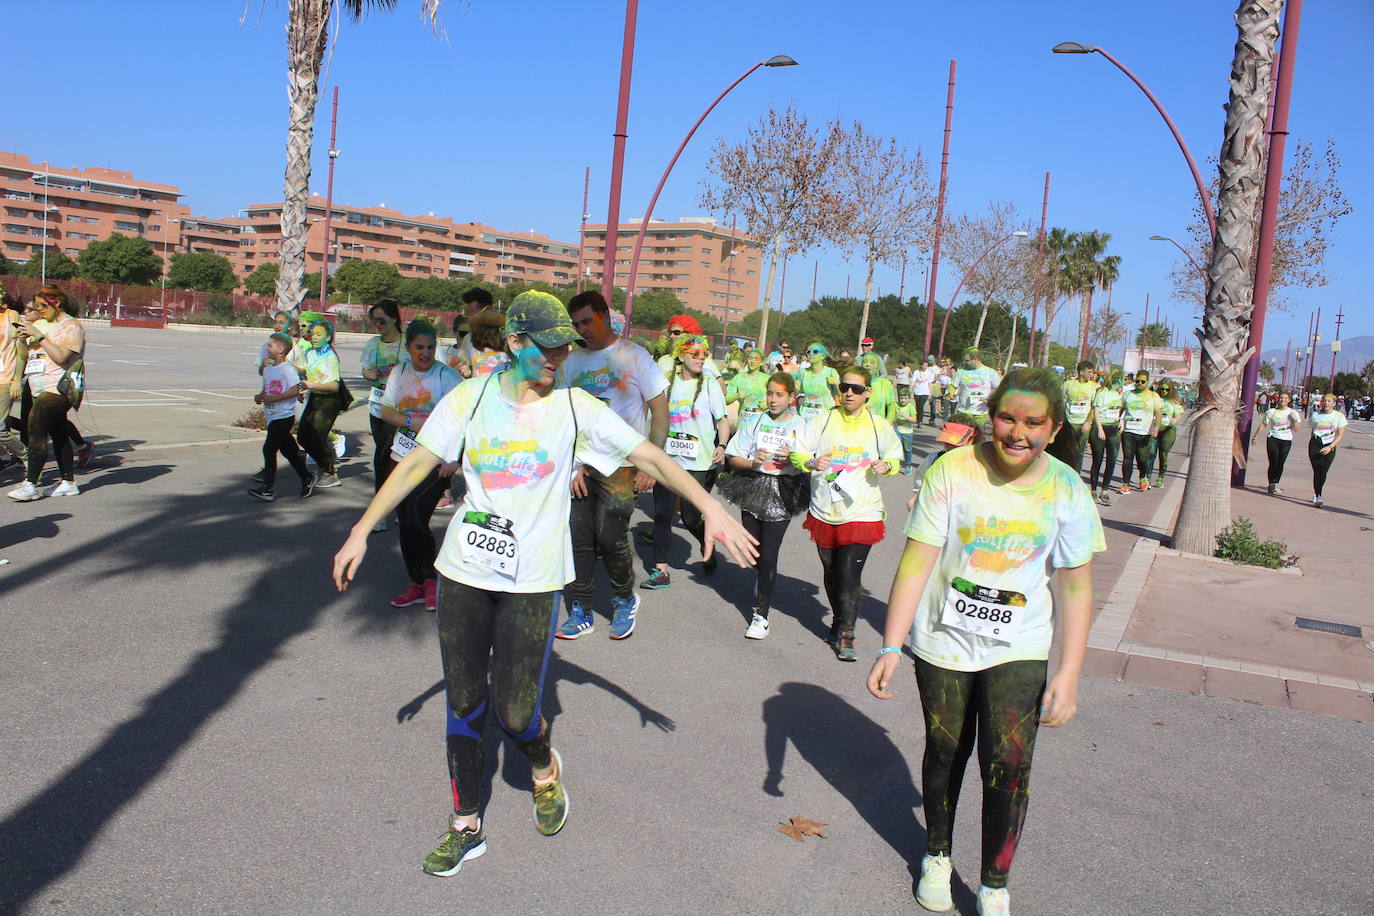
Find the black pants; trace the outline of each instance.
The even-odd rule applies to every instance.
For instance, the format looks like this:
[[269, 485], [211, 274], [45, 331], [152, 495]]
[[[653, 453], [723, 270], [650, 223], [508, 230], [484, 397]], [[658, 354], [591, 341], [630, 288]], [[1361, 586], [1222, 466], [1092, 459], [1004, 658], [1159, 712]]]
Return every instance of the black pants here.
[[1335, 449], [1325, 455], [1321, 454], [1321, 449], [1325, 447], [1317, 437], [1313, 436], [1309, 439], [1308, 452], [1313, 471], [1313, 484], [1314, 496], [1322, 497], [1325, 480], [1335, 458]]
[[74, 480], [72, 445], [67, 435], [69, 402], [66, 397], [55, 392], [45, 391], [34, 397], [28, 417], [27, 460], [27, 480], [37, 486], [48, 457], [49, 443], [51, 439], [61, 478], [69, 482]]
[[455, 813], [464, 816], [477, 813], [481, 805], [480, 787], [483, 770], [482, 738], [489, 704], [494, 708], [498, 722], [536, 769], [550, 766], [549, 725], [541, 716], [542, 698], [560, 600], [560, 592], [526, 594], [490, 592], [441, 578], [438, 591], [437, 620], [448, 707], [446, 736], [447, 758]]
[[[655, 565], [666, 564], [672, 533], [672, 520], [678, 497], [675, 492], [662, 484], [655, 484], [653, 491], [653, 531], [654, 535], [653, 556]], [[681, 506], [681, 519], [683, 527], [694, 536], [704, 550], [705, 542], [704, 520], [699, 510], [684, 499]], [[710, 493], [716, 474], [714, 469], [705, 471], [686, 471]]]
[[315, 462], [321, 474], [335, 474], [335, 455], [328, 437], [339, 412], [341, 403], [338, 394], [322, 394], [312, 391], [299, 422], [299, 435], [300, 445]]
[[817, 547], [823, 569], [823, 583], [832, 611], [830, 639], [833, 643], [838, 636], [852, 639], [862, 598], [862, 571], [872, 545], [851, 544], [830, 549]]
[[1132, 464], [1138, 471], [1143, 482], [1148, 478], [1151, 457], [1152, 441], [1149, 434], [1139, 434], [1122, 431], [1121, 436], [1122, 470], [1123, 486], [1130, 486]]
[[[20, 414], [18, 418], [7, 415], [4, 421], [7, 428], [19, 433], [20, 440], [26, 447], [28, 442], [28, 419], [32, 410], [33, 397], [28, 387], [24, 385], [21, 390], [20, 409]], [[86, 441], [69, 417], [64, 416], [63, 421], [58, 425], [63, 429], [69, 441], [77, 447], [82, 447], [86, 445]]]
[[379, 490], [396, 464], [391, 454], [396, 428], [377, 417], [369, 416], [370, 429], [374, 444], [373, 468], [374, 472], [374, 493]]
[[[1099, 489], [1106, 490], [1110, 489], [1118, 450], [1120, 443], [1120, 426], [1103, 426], [1104, 438], [1097, 437], [1094, 430], [1088, 439], [1091, 455], [1090, 480], [1090, 488], [1095, 494]], [[1101, 475], [1099, 488], [1099, 472]]]
[[421, 584], [437, 576], [434, 564], [437, 556], [437, 544], [430, 523], [437, 504], [448, 488], [448, 479], [439, 477], [437, 468], [404, 497], [398, 508], [400, 545], [403, 559], [411, 582]]
[[778, 556], [784, 537], [791, 522], [790, 518], [777, 521], [765, 521], [744, 510], [741, 514], [741, 524], [758, 542], [756, 598], [755, 612], [766, 619], [769, 615], [772, 595], [776, 581]]
[[1087, 424], [1070, 427], [1066, 424], [1066, 429], [1070, 429], [1077, 437], [1076, 447], [1072, 452], [1075, 459], [1071, 465], [1077, 473], [1081, 474], [1084, 454], [1093, 435], [1091, 427]]
[[634, 468], [622, 468], [605, 477], [588, 466], [585, 478], [588, 496], [572, 500], [570, 512], [571, 537], [576, 578], [564, 588], [568, 605], [575, 601], [588, 610], [593, 596], [598, 554], [605, 565], [615, 598], [633, 598], [633, 556], [628, 536], [628, 527], [635, 505]]
[[1266, 449], [1268, 460], [1268, 483], [1271, 487], [1276, 485], [1280, 482], [1286, 462], [1292, 443], [1291, 439], [1282, 439], [1272, 436], [1266, 436]]
[[303, 483], [308, 481], [310, 475], [303, 456], [292, 434], [292, 429], [295, 420], [294, 413], [269, 422], [263, 446], [263, 486], [270, 491], [274, 488], [277, 469], [277, 456], [279, 452], [297, 473]]
[[922, 789], [930, 855], [950, 855], [954, 818], [965, 768], [976, 742], [983, 785], [981, 884], [995, 888], [1004, 888], [1027, 812], [1031, 764], [1039, 718], [1039, 708], [1046, 684], [1046, 661], [1015, 661], [972, 673], [942, 668], [917, 659], [916, 671], [926, 730], [922, 777]]
[[[917, 424], [920, 425], [926, 415], [926, 406], [930, 399], [929, 395], [914, 395], [913, 399], [916, 406], [915, 417]], [[933, 425], [934, 417], [934, 407], [932, 404], [930, 410], [930, 421]]]
[[1155, 442], [1152, 457], [1152, 471], [1158, 479], [1162, 479], [1167, 472], [1169, 455], [1176, 440], [1179, 427], [1171, 425], [1161, 429]]

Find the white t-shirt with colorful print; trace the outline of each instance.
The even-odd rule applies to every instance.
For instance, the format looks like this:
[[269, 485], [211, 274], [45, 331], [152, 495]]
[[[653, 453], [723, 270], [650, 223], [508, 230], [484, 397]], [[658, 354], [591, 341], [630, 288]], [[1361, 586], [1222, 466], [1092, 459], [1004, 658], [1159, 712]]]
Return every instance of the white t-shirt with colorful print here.
[[805, 431], [805, 424], [798, 415], [789, 410], [784, 413], [782, 419], [775, 419], [767, 412], [752, 414], [742, 418], [739, 429], [732, 437], [726, 448], [726, 455], [752, 460], [757, 456], [764, 457], [764, 462], [758, 470], [762, 473], [772, 475], [792, 475], [803, 473], [790, 463], [789, 456], [798, 449], [798, 444]]
[[[1012, 661], [1048, 659], [1054, 628], [1054, 607], [1049, 583], [1055, 569], [1081, 566], [1106, 547], [1101, 521], [1088, 489], [1074, 469], [1047, 455], [1050, 465], [1039, 480], [1027, 486], [1004, 482], [994, 474], [978, 446], [963, 446], [945, 454], [928, 471], [904, 531], [909, 539], [940, 548], [940, 556], [918, 606], [909, 643], [917, 657], [942, 668], [974, 672]], [[1004, 624], [1006, 640], [969, 631], [945, 621], [986, 628], [989, 617], [1010, 617]], [[976, 624], [961, 619], [968, 611], [983, 617]]]
[[1292, 440], [1295, 426], [1301, 422], [1301, 415], [1295, 408], [1271, 408], [1264, 413], [1263, 422], [1267, 428], [1267, 437], [1288, 441]]
[[1002, 379], [996, 370], [984, 365], [975, 369], [961, 368], [955, 373], [954, 382], [957, 388], [956, 412], [985, 416], [988, 414], [988, 400]]
[[1334, 442], [1338, 430], [1348, 425], [1347, 418], [1338, 409], [1331, 412], [1314, 411], [1311, 415], [1312, 434], [1323, 446], [1330, 445]]
[[676, 376], [671, 382], [668, 399], [669, 431], [664, 450], [684, 469], [692, 471], [706, 471], [712, 466], [717, 437], [716, 422], [726, 416], [726, 406], [723, 391], [717, 381], [703, 374], [699, 379], [683, 379]]
[[899, 472], [903, 456], [901, 442], [890, 423], [866, 410], [853, 418], [838, 407], [807, 423], [793, 459], [795, 465], [817, 457], [829, 457], [832, 463], [826, 471], [811, 471], [811, 499], [809, 512], [819, 520], [835, 525], [859, 521], [883, 521], [886, 515], [882, 494], [871, 466], [882, 460], [889, 464], [889, 476]]
[[[559, 390], [533, 403], [517, 404], [502, 392], [499, 374], [464, 381], [439, 403], [417, 437], [419, 444], [444, 461], [456, 461], [461, 453], [466, 496], [451, 520], [436, 562], [437, 569], [451, 580], [493, 591], [536, 593], [558, 590], [575, 577], [568, 517], [571, 497], [569, 488], [575, 462], [593, 467], [602, 474], [612, 474], [644, 439], [597, 399], [580, 390]], [[473, 547], [468, 537], [481, 544], [486, 533], [510, 535], [517, 546], [513, 577], [469, 560]], [[576, 455], [573, 449], [575, 424], [577, 431]]]
[[[299, 382], [299, 376], [295, 367], [284, 360], [281, 364], [271, 364], [264, 368], [262, 375], [262, 394], [274, 396], [280, 395], [297, 386]], [[291, 398], [263, 404], [265, 418], [269, 422], [294, 416], [296, 407], [299, 402], [296, 398]]]
[[389, 407], [402, 414], [428, 416], [442, 399], [463, 381], [457, 372], [436, 360], [426, 372], [420, 372], [409, 362], [397, 365], [389, 375], [381, 401], [381, 406]]
[[647, 403], [667, 390], [668, 380], [643, 346], [619, 338], [615, 343], [599, 351], [573, 346], [561, 367], [558, 378], [558, 386], [580, 388], [605, 403], [627, 424], [642, 435], [648, 435]]

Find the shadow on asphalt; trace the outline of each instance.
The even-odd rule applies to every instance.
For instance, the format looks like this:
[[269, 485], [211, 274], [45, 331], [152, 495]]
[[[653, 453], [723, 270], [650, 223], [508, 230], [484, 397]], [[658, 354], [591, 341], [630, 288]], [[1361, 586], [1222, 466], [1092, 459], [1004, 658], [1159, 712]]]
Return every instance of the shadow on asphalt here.
[[48, 539], [56, 537], [61, 531], [58, 523], [73, 518], [69, 513], [53, 513], [17, 522], [8, 523], [0, 531], [0, 550], [35, 539]]
[[174, 466], [165, 464], [157, 465], [140, 465], [117, 467], [95, 467], [100, 473], [80, 481], [80, 487], [83, 493], [88, 493], [107, 486], [134, 485], [143, 484], [172, 472]]
[[1142, 525], [1127, 522], [1102, 516], [1101, 520], [1103, 527], [1154, 540], [1162, 544], [1173, 539], [1164, 532], [1157, 531]]

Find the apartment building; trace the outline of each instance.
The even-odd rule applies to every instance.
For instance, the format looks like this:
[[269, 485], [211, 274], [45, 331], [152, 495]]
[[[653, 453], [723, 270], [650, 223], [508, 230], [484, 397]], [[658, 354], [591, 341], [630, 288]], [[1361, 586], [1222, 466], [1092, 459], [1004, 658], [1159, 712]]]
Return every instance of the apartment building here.
[[[635, 285], [637, 294], [655, 290], [669, 290], [691, 308], [711, 314], [730, 324], [759, 307], [761, 249], [753, 238], [731, 230], [710, 217], [683, 217], [676, 221], [651, 220], [641, 254]], [[607, 233], [605, 224], [587, 225], [585, 237], [585, 271], [594, 282], [601, 283]], [[639, 220], [621, 224], [618, 231], [615, 285], [626, 287]]]

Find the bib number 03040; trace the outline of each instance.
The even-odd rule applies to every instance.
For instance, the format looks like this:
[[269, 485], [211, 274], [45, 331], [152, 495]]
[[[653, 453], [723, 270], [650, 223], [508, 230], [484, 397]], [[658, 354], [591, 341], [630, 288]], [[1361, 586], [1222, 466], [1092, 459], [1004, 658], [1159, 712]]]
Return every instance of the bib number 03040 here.
[[670, 432], [666, 438], [664, 450], [670, 457], [687, 461], [696, 461], [699, 454], [700, 440], [696, 437], [686, 433], [676, 432]]
[[957, 576], [951, 584], [941, 617], [941, 624], [1009, 644], [1021, 629], [1027, 609], [1025, 596], [1017, 592], [984, 587]]
[[518, 567], [518, 548], [511, 521], [495, 514], [472, 511], [466, 511], [458, 531], [462, 558], [465, 562], [494, 571], [512, 580], [516, 578]]

